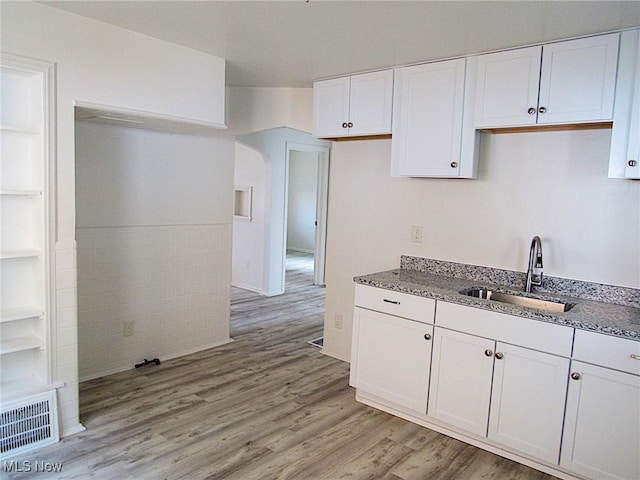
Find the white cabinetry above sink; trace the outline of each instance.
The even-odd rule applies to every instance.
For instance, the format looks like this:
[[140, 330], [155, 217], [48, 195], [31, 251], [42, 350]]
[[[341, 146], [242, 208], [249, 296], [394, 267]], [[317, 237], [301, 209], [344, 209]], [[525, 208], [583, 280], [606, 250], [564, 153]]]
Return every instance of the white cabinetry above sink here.
[[640, 179], [640, 30], [635, 30], [621, 33], [620, 50], [620, 63], [617, 81], [611, 144], [609, 166], [609, 178], [616, 178]]
[[476, 133], [472, 125], [469, 110], [465, 111], [465, 100], [470, 83], [466, 76], [466, 58], [400, 68], [396, 70], [393, 116], [393, 134], [391, 160], [391, 176], [466, 178], [474, 178], [477, 173], [477, 156]]
[[555, 124], [608, 121], [612, 118], [618, 56], [618, 45], [619, 33], [554, 43], [541, 46], [517, 49], [472, 57], [477, 64], [475, 128], [487, 128], [545, 124]]

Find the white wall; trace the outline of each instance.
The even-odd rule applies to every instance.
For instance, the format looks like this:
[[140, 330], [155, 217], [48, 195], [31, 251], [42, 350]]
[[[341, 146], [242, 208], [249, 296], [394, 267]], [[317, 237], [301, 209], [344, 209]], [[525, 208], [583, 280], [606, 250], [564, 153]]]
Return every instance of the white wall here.
[[232, 87], [227, 89], [228, 109], [227, 121], [229, 132], [234, 135], [270, 129], [284, 126], [307, 132], [312, 132], [313, 90], [310, 88], [264, 88]]
[[253, 187], [252, 218], [251, 222], [244, 220], [234, 220], [233, 227], [232, 285], [264, 294], [264, 267], [268, 252], [268, 246], [265, 242], [269, 232], [266, 216], [267, 201], [270, 201], [270, 171], [262, 154], [256, 150], [237, 142], [235, 148], [235, 160], [234, 181], [236, 185], [249, 186]]
[[[170, 358], [229, 342], [229, 286], [231, 227], [231, 179], [235, 140], [225, 135], [217, 138], [176, 135], [88, 122], [78, 122], [76, 126], [76, 187], [77, 201], [79, 378], [83, 380], [129, 369], [146, 358]], [[134, 336], [123, 337], [123, 324], [134, 321]]]
[[[284, 292], [284, 281], [277, 266], [283, 263], [285, 198], [286, 164], [286, 144], [287, 140], [311, 143], [327, 147], [330, 143], [312, 139], [306, 132], [312, 131], [313, 92], [312, 88], [254, 88], [232, 87], [227, 89], [228, 109], [227, 113], [228, 132], [237, 136], [240, 141], [240, 147], [236, 149], [236, 173], [258, 165], [256, 150], [262, 155], [265, 171], [265, 196], [255, 201], [264, 201], [264, 220], [254, 215], [254, 222], [264, 221], [263, 249], [258, 248], [256, 242], [260, 239], [251, 237], [262, 227], [234, 222], [233, 263], [233, 284], [268, 295], [277, 295]], [[236, 185], [245, 176], [236, 177]], [[288, 139], [284, 134], [291, 134]]]
[[314, 254], [315, 242], [315, 231], [318, 172], [318, 153], [312, 152], [303, 152], [292, 150], [289, 157], [289, 179], [287, 221], [287, 249]]
[[[284, 293], [284, 266], [286, 242], [285, 231], [286, 214], [287, 158], [288, 145], [294, 144], [316, 147], [327, 147], [329, 142], [313, 138], [310, 134], [289, 128], [284, 127], [240, 135], [236, 139], [256, 149], [262, 154], [270, 176], [269, 183], [267, 187], [265, 205], [265, 223], [267, 228], [264, 241], [265, 247], [265, 255], [263, 263], [263, 278], [260, 290], [269, 296], [278, 295]], [[242, 158], [235, 159], [241, 162]]]
[[2, 50], [11, 53], [56, 62], [57, 86], [56, 158], [57, 164], [56, 181], [57, 191], [55, 216], [57, 223], [55, 252], [56, 284], [54, 315], [52, 322], [54, 341], [57, 346], [54, 361], [54, 381], [65, 382], [65, 387], [58, 390], [61, 432], [63, 436], [80, 430], [78, 400], [76, 254], [75, 240], [74, 103], [79, 102], [110, 106], [169, 117], [175, 120], [185, 119], [216, 124], [224, 124], [224, 60], [156, 39], [31, 2], [3, 2], [1, 19]]
[[[335, 143], [332, 149], [329, 209], [327, 270], [327, 294], [324, 353], [349, 361], [354, 276], [399, 267], [400, 255], [405, 254], [520, 271], [525, 271], [530, 241], [535, 234], [542, 236], [546, 275], [640, 288], [640, 182], [607, 179], [610, 130], [483, 135], [478, 180], [416, 179], [390, 178], [389, 173], [390, 140]], [[410, 225], [423, 225], [423, 244], [410, 243]], [[343, 316], [343, 329], [334, 328], [335, 315]]]

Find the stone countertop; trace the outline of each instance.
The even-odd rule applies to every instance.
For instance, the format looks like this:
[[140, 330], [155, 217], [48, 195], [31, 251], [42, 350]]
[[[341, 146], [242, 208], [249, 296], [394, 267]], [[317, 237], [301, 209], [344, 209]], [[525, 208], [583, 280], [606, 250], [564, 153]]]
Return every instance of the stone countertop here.
[[481, 287], [500, 292], [511, 292], [518, 291], [512, 286], [500, 285], [468, 278], [453, 277], [415, 270], [401, 268], [393, 270], [354, 277], [356, 283], [473, 307], [547, 322], [629, 339], [640, 341], [640, 307], [601, 302], [589, 299], [553, 294], [546, 292], [538, 294], [535, 290], [531, 296], [541, 299], [569, 303], [574, 305], [568, 312], [551, 313], [535, 309], [467, 296], [458, 292], [466, 289]]

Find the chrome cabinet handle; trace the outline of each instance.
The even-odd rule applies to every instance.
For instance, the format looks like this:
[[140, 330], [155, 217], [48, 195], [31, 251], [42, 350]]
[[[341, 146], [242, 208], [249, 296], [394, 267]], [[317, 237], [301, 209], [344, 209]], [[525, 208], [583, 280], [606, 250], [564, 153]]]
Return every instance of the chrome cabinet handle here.
[[630, 358], [636, 360], [640, 360], [640, 355], [632, 354], [630, 354]]
[[571, 374], [571, 378], [574, 380], [578, 380], [582, 377], [581, 376], [579, 373], [575, 372], [574, 372]]
[[629, 160], [628, 162], [628, 166], [633, 167], [635, 167], [637, 165], [637, 161], [635, 160]]
[[493, 354], [492, 350], [488, 349], [483, 353], [488, 357], [491, 357]]
[[396, 305], [400, 305], [400, 302], [399, 301], [395, 301], [386, 299], [383, 299], [383, 302], [390, 303]]
[[504, 355], [504, 354], [500, 352], [496, 352], [498, 353], [495, 353], [495, 358], [499, 360], [503, 359]]
[[456, 162], [451, 162], [450, 166], [452, 167], [450, 168], [456, 168], [458, 167], [458, 163]]
[[354, 127], [353, 126], [353, 123], [352, 122], [348, 122], [347, 126], [350, 128]]
[[430, 340], [432, 338], [430, 334], [429, 333], [425, 333], [427, 334], [424, 334], [424, 339], [426, 340]]
[[546, 107], [539, 107], [538, 112], [543, 114], [546, 113], [547, 110]]
[[348, 126], [347, 122], [343, 122], [342, 124], [342, 128], [347, 128]]
[[528, 114], [532, 115], [536, 113], [536, 109], [532, 107], [531, 107], [527, 110]]

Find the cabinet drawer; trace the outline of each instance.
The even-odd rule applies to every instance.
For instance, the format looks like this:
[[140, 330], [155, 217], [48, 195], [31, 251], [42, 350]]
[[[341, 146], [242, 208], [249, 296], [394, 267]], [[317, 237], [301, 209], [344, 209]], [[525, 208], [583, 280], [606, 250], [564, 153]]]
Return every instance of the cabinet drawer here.
[[379, 288], [356, 284], [355, 293], [355, 306], [390, 314], [396, 316], [410, 319], [425, 323], [433, 324], [434, 320], [435, 300]]
[[437, 305], [436, 325], [471, 334], [562, 356], [570, 357], [573, 338], [573, 328], [515, 316], [471, 307], [443, 302], [439, 301]]
[[573, 357], [574, 359], [638, 375], [640, 375], [640, 342], [612, 336], [580, 330], [576, 330]]

